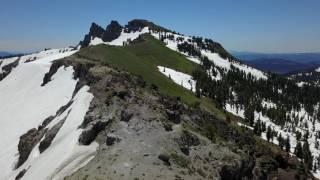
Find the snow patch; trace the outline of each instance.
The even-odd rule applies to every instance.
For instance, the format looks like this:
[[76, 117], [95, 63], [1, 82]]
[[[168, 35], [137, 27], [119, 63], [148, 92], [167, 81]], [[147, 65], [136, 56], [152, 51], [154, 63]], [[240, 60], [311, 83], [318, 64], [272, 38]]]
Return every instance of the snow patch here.
[[66, 57], [76, 53], [79, 49], [67, 48], [61, 49], [53, 49], [18, 57], [0, 60], [3, 61], [2, 66], [11, 62], [19, 58], [20, 62], [18, 66], [12, 70], [10, 74], [0, 82], [0, 102], [4, 105], [0, 107], [0, 132], [6, 136], [0, 136], [0, 166], [2, 171], [0, 175], [0, 179], [15, 179], [15, 177], [22, 169], [28, 169], [22, 179], [61, 179], [66, 175], [76, 170], [87, 162], [93, 157], [97, 144], [93, 143], [89, 146], [80, 146], [78, 143], [78, 138], [81, 131], [78, 127], [80, 125], [89, 106], [92, 96], [88, 91], [89, 87], [83, 87], [77, 94], [73, 100], [74, 101], [67, 111], [57, 117], [50, 123], [48, 127], [52, 126], [64, 117], [66, 117], [66, 113], [70, 110], [68, 117], [48, 149], [41, 154], [38, 149], [39, 143], [35, 147], [24, 164], [18, 169], [14, 169], [18, 159], [18, 145], [21, 135], [25, 134], [30, 129], [38, 127], [47, 117], [55, 115], [57, 110], [62, 106], [66, 104], [72, 99], [72, 95], [78, 80], [73, 79], [73, 75], [74, 71], [72, 67], [60, 67], [46, 86], [41, 86], [45, 74], [49, 71], [52, 61]]
[[[233, 62], [228, 59], [225, 59], [221, 57], [218, 53], [214, 53], [208, 50], [201, 50], [201, 55], [204, 56], [209, 57], [207, 58], [215, 64], [215, 65], [225, 69], [227, 71], [231, 69], [230, 66], [232, 65], [248, 74], [250, 73], [252, 75], [258, 79], [267, 79], [267, 76], [261, 71], [251, 67], [244, 64], [241, 64], [237, 62]], [[156, 39], [160, 39], [161, 34], [162, 35], [169, 35], [174, 37], [173, 40], [172, 40], [168, 38], [164, 39], [164, 43], [165, 43], [167, 47], [182, 54], [186, 56], [187, 59], [198, 64], [201, 64], [201, 60], [197, 57], [191, 57], [189, 56], [185, 53], [179, 51], [178, 48], [178, 44], [185, 42], [192, 44], [188, 41], [191, 41], [191, 37], [185, 36], [180, 35], [168, 32], [165, 33], [153, 32], [150, 34], [156, 38]], [[178, 38], [183, 39], [183, 41], [179, 41], [177, 40]]]
[[136, 39], [141, 35], [147, 33], [149, 33], [149, 29], [148, 27], [144, 27], [141, 31], [131, 32], [128, 33], [123, 30], [122, 31], [120, 36], [116, 39], [110, 42], [105, 42], [100, 38], [96, 37], [92, 39], [89, 45], [94, 45], [103, 44], [117, 46], [123, 46], [123, 43], [129, 41], [127, 40], [131, 40], [131, 41]]
[[177, 84], [180, 85], [185, 88], [194, 92], [195, 92], [195, 88], [196, 82], [191, 78], [193, 77], [187, 74], [182, 73], [166, 67], [160, 66], [158, 66], [158, 68], [159, 72], [160, 72], [171, 79]]

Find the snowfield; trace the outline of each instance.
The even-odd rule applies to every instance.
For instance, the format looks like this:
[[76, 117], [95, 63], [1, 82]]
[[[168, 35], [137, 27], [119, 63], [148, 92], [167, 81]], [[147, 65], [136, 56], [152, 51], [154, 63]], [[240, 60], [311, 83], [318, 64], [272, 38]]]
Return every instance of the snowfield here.
[[196, 82], [191, 78], [193, 77], [187, 74], [182, 73], [166, 67], [158, 66], [158, 68], [159, 72], [160, 72], [169, 78], [173, 80], [176, 84], [180, 85], [185, 88], [194, 92], [195, 92], [195, 88]]
[[[231, 65], [243, 71], [247, 74], [251, 74], [258, 79], [267, 79], [267, 76], [261, 71], [251, 67], [244, 64], [240, 64], [239, 62], [231, 61], [232, 60], [222, 58], [218, 53], [214, 53], [210, 51], [206, 50], [201, 50], [201, 56], [205, 56], [217, 66], [223, 68], [227, 71], [231, 69]], [[174, 36], [174, 40], [171, 40], [167, 38], [163, 41], [165, 42], [167, 47], [182, 54], [186, 56], [187, 59], [198, 64], [201, 64], [199, 57], [193, 57], [189, 56], [185, 53], [179, 51], [178, 48], [178, 44], [185, 42], [192, 44], [187, 40], [191, 40], [191, 37], [180, 35], [175, 34], [167, 32], [166, 34], [168, 35], [172, 35]], [[152, 32], [151, 31], [151, 35], [157, 39], [160, 39], [160, 35], [164, 35], [164, 33]], [[176, 40], [177, 38], [181, 38], [184, 40], [181, 42]], [[192, 45], [196, 46], [195, 44]]]
[[[0, 107], [0, 131], [4, 135], [0, 137], [0, 166], [2, 171], [0, 175], [0, 179], [14, 179], [18, 173], [24, 169], [28, 170], [22, 178], [28, 180], [41, 179], [60, 179], [76, 170], [92, 158], [96, 150], [97, 144], [93, 143], [89, 146], [80, 146], [78, 143], [78, 138], [81, 131], [78, 127], [82, 122], [85, 114], [93, 97], [88, 91], [90, 87], [83, 87], [72, 99], [72, 95], [78, 80], [73, 79], [73, 75], [74, 71], [72, 67], [60, 67], [51, 79], [45, 86], [41, 86], [44, 76], [49, 70], [51, 65], [51, 61], [72, 55], [78, 51], [70, 48], [63, 49], [53, 49], [15, 58], [3, 59], [0, 68], [19, 59], [19, 63], [17, 67], [12, 69], [11, 73], [0, 82], [0, 102], [3, 104]], [[39, 143], [34, 147], [26, 162], [17, 169], [15, 169], [17, 161], [19, 157], [18, 147], [19, 141], [21, 136], [33, 128], [38, 128], [47, 117], [54, 116], [59, 108], [67, 104], [70, 100], [73, 100], [72, 105], [61, 114], [51, 121], [47, 128], [51, 128], [62, 119], [66, 117], [66, 119], [50, 146], [45, 151], [40, 154], [38, 147]]]
[[110, 42], [104, 42], [101, 38], [95, 37], [92, 39], [89, 45], [95, 45], [102, 44], [118, 46], [123, 46], [123, 43], [129, 41], [127, 40], [131, 40], [131, 41], [136, 39], [141, 35], [149, 32], [149, 28], [147, 26], [140, 31], [133, 32], [127, 33], [122, 30], [121, 35], [116, 39]]

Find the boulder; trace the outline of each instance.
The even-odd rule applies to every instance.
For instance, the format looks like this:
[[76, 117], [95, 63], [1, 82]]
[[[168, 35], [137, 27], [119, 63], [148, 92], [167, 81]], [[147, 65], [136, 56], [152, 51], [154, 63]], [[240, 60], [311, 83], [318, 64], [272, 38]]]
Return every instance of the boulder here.
[[96, 137], [100, 132], [104, 130], [107, 125], [108, 125], [110, 121], [98, 121], [94, 124], [92, 125], [82, 132], [79, 138], [79, 143], [83, 145], [90, 145], [92, 141], [94, 141]]
[[109, 146], [113, 145], [114, 143], [120, 141], [120, 138], [119, 138], [114, 135], [110, 134], [111, 135], [107, 135], [106, 141], [106, 145]]
[[123, 110], [121, 113], [121, 119], [120, 120], [125, 122], [129, 122], [129, 120], [133, 117], [133, 113], [128, 111], [129, 110]]
[[180, 117], [180, 113], [177, 111], [168, 110], [167, 108], [166, 113], [167, 115], [169, 120], [176, 124], [179, 124], [181, 121]]
[[172, 164], [168, 161], [170, 160], [169, 156], [162, 154], [161, 153], [158, 157], [159, 159], [163, 161], [165, 165], [169, 166]]

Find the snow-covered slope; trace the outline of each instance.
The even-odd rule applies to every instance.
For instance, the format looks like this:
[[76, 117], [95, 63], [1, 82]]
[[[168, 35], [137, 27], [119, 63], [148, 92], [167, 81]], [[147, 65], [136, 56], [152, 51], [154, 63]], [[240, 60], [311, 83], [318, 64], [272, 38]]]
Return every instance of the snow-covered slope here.
[[149, 32], [149, 28], [147, 27], [144, 28], [140, 30], [142, 31], [130, 32], [126, 32], [123, 30], [118, 38], [110, 42], [104, 42], [101, 38], [95, 37], [91, 37], [91, 41], [89, 45], [93, 45], [104, 44], [118, 46], [123, 46], [123, 43], [130, 41], [132, 41], [136, 39], [142, 34], [148, 33]]
[[[217, 53], [212, 52], [208, 50], [202, 49], [200, 50], [202, 56], [205, 56], [217, 66], [222, 68], [226, 70], [226, 71], [230, 70], [231, 66], [232, 65], [240, 70], [244, 71], [246, 74], [250, 74], [249, 73], [258, 79], [267, 79], [267, 76], [261, 71], [251, 67], [244, 64], [239, 64], [241, 63], [234, 61], [229, 60], [231, 59], [225, 59], [223, 58]], [[178, 48], [178, 44], [184, 43], [188, 43], [191, 44], [196, 47], [197, 45], [191, 42], [191, 37], [176, 34], [169, 32], [164, 33], [162, 32], [154, 32], [152, 31], [151, 33], [155, 38], [160, 39], [164, 34], [167, 36], [171, 36], [175, 37], [173, 39], [167, 38], [164, 39], [164, 43], [165, 42], [167, 47], [184, 55], [191, 61], [196, 62], [194, 63], [200, 64], [201, 62], [199, 57], [196, 57], [190, 56], [185, 53], [179, 51]]]
[[160, 72], [166, 76], [171, 79], [176, 83], [182, 86], [187, 89], [192, 91], [195, 92], [195, 82], [190, 75], [182, 73], [166, 67], [160, 66], [158, 66], [158, 68], [159, 72]]
[[[91, 158], [95, 151], [96, 147], [95, 143], [89, 146], [80, 146], [78, 143], [78, 138], [81, 131], [78, 127], [81, 123], [92, 99], [92, 94], [88, 92], [89, 87], [82, 87], [74, 97], [72, 97], [78, 80], [73, 79], [74, 70], [71, 66], [67, 67], [60, 67], [52, 77], [50, 82], [43, 86], [41, 86], [44, 76], [49, 70], [51, 65], [51, 61], [72, 55], [78, 51], [70, 48], [63, 49], [54, 49], [40, 52], [24, 56], [7, 59], [3, 59], [1, 64], [0, 69], [6, 65], [18, 60], [19, 62], [4, 79], [0, 80], [0, 102], [3, 104], [0, 107], [0, 130], [3, 135], [0, 138], [0, 166], [2, 171], [0, 175], [0, 179], [14, 179], [20, 172], [25, 172], [23, 179], [60, 179], [78, 168], [89, 159]], [[39, 148], [39, 142], [35, 145], [27, 159], [18, 169], [16, 169], [19, 156], [18, 148], [20, 137], [32, 129], [36, 129], [42, 124], [44, 120], [51, 116], [55, 117], [46, 127], [49, 132], [57, 123], [63, 123], [50, 145], [46, 150], [40, 153]], [[56, 112], [71, 101], [73, 102], [68, 108], [61, 113], [56, 115]], [[45, 134], [40, 140], [44, 140]]]

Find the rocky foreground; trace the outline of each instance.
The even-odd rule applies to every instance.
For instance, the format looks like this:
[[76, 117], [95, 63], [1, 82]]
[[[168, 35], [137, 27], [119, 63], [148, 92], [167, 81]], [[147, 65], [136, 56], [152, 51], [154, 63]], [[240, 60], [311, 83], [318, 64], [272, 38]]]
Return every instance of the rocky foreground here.
[[157, 86], [146, 84], [141, 78], [102, 64], [96, 60], [89, 60], [75, 55], [62, 60], [56, 61], [52, 67], [67, 66], [73, 66], [75, 70], [75, 77], [80, 79], [77, 85], [78, 90], [84, 85], [90, 85], [90, 91], [94, 96], [84, 120], [80, 128], [84, 129], [79, 138], [79, 144], [88, 145], [96, 141], [99, 145], [95, 157], [83, 167], [64, 179], [203, 179], [268, 179], [277, 178], [282, 179], [307, 178], [312, 176], [303, 170], [299, 161], [295, 158], [281, 151], [276, 147], [254, 138], [253, 133], [238, 127], [230, 120], [221, 120], [196, 106], [192, 107], [182, 103], [178, 98], [162, 96], [157, 90]]

